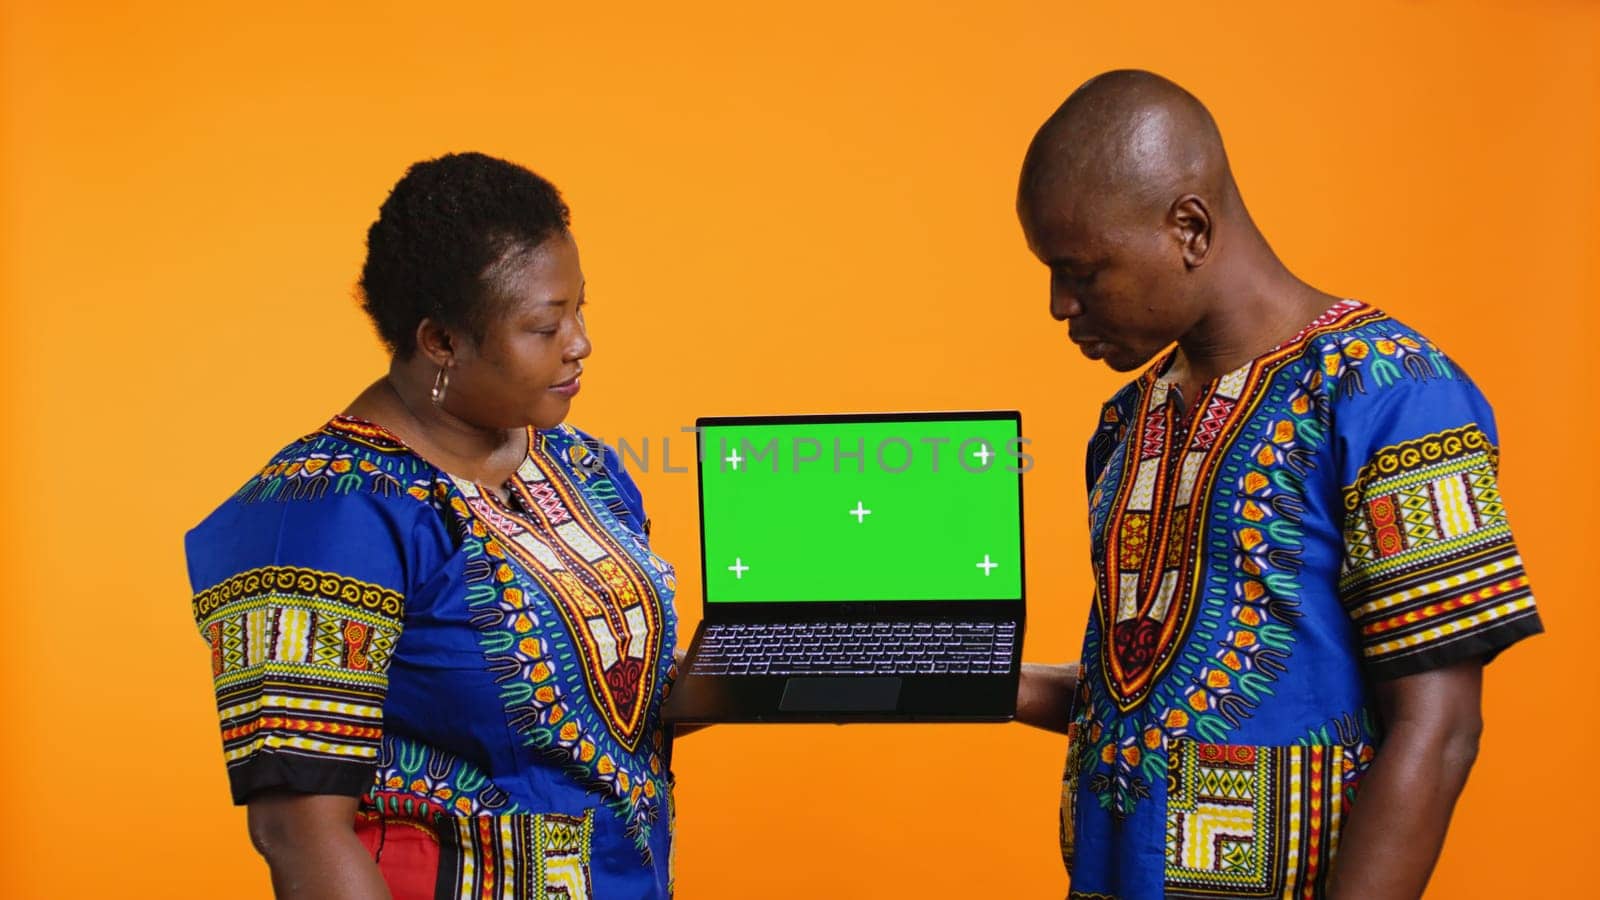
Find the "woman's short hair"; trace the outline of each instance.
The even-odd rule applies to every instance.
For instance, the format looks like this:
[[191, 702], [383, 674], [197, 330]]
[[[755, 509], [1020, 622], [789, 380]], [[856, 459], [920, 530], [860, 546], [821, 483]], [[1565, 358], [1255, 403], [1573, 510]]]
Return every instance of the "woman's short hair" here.
[[567, 233], [571, 213], [554, 185], [520, 165], [478, 153], [459, 153], [413, 164], [388, 195], [367, 235], [367, 254], [360, 281], [361, 299], [381, 338], [395, 355], [408, 359], [416, 350], [416, 326], [425, 318], [466, 331], [476, 339], [482, 339], [493, 315], [494, 279], [491, 269], [509, 254], [532, 250], [554, 235]]

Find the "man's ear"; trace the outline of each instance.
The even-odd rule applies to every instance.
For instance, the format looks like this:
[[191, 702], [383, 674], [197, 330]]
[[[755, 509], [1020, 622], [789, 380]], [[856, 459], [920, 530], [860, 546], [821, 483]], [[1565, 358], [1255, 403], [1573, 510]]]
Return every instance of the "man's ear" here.
[[1177, 199], [1169, 210], [1169, 226], [1179, 242], [1181, 254], [1186, 268], [1193, 270], [1204, 264], [1208, 258], [1213, 236], [1213, 222], [1207, 203], [1199, 195], [1189, 194]]

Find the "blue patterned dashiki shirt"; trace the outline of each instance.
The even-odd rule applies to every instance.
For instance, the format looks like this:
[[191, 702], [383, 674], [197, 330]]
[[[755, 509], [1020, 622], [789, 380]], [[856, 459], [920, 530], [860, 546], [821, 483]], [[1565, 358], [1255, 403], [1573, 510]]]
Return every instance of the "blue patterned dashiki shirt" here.
[[209, 644], [227, 768], [236, 804], [268, 789], [361, 797], [357, 827], [397, 898], [669, 897], [671, 893], [672, 789], [669, 741], [658, 712], [675, 672], [674, 572], [651, 551], [639, 492], [612, 450], [567, 426], [529, 433], [529, 454], [509, 483], [512, 502], [436, 469], [379, 426], [340, 416], [284, 450], [186, 538], [195, 620]]
[[1205, 387], [1185, 417], [1164, 373], [1170, 353], [1105, 405], [1088, 453], [1090, 529], [1096, 591], [1082, 651], [1082, 675], [1073, 708], [1062, 800], [1062, 844], [1074, 898], [1318, 897], [1335, 857], [1342, 825], [1382, 736], [1370, 684], [1492, 654], [1542, 629], [1498, 491], [1496, 434], [1489, 405], [1462, 371], [1419, 334], [1370, 306], [1344, 300], [1286, 344]]

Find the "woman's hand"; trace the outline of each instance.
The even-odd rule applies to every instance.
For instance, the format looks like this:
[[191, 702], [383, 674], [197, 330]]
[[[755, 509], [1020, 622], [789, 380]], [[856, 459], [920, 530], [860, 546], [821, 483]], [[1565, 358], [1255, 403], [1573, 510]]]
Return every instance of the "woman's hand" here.
[[1051, 665], [1023, 663], [1019, 679], [1016, 719], [1020, 723], [1062, 734], [1067, 732], [1070, 719], [1072, 697], [1077, 687], [1080, 667], [1078, 663]]
[[[711, 723], [701, 724], [682, 724], [674, 726], [674, 737], [682, 737], [708, 727]], [[682, 670], [687, 653], [683, 648], [674, 648], [674, 658], [679, 669], [679, 677], [683, 675]]]
[[280, 900], [390, 900], [390, 893], [373, 859], [354, 831], [358, 799], [344, 796], [279, 793], [257, 795], [248, 802], [247, 819], [251, 841], [269, 865], [275, 896]]

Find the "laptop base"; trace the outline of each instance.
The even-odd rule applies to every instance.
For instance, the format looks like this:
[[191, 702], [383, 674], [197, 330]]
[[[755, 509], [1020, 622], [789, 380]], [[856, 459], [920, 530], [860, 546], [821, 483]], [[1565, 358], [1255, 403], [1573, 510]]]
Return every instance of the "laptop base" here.
[[675, 685], [662, 710], [663, 721], [669, 724], [788, 722], [1006, 722], [1015, 717], [1018, 678], [1016, 672], [998, 676], [829, 677], [825, 676], [685, 676]]

